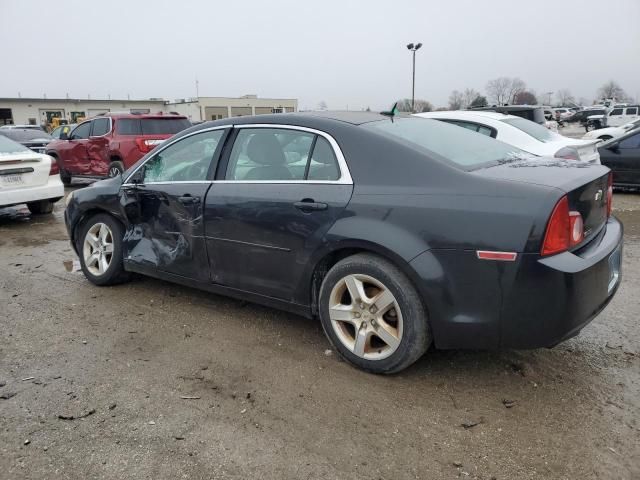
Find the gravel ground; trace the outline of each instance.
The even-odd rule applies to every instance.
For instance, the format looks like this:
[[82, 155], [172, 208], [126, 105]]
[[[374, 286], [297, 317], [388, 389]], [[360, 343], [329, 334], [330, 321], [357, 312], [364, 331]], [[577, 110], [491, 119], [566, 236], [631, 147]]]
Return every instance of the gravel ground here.
[[640, 479], [640, 327], [640, 194], [615, 194], [616, 215], [625, 223], [624, 278], [617, 295], [608, 308], [576, 338], [551, 349], [518, 352], [432, 351], [406, 372], [387, 377], [369, 375], [348, 366], [330, 351], [318, 322], [143, 277], [118, 287], [100, 288], [90, 285], [78, 271], [67, 271], [62, 262], [74, 259], [63, 224], [61, 203], [52, 216], [31, 218], [23, 207], [0, 210], [0, 361], [0, 479], [121, 479], [126, 478], [261, 479], [429, 479], [444, 478], [511, 479]]

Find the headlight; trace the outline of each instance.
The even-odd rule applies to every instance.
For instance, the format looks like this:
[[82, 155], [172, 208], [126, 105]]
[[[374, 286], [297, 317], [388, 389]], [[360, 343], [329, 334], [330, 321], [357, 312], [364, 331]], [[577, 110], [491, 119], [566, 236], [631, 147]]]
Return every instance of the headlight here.
[[68, 206], [73, 197], [74, 191], [72, 191], [68, 193], [68, 194], [65, 198], [64, 202], [66, 207]]

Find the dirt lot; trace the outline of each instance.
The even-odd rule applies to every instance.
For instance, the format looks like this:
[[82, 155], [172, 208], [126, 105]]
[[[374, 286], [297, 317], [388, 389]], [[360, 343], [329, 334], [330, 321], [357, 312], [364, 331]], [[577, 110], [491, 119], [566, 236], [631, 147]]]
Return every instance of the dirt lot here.
[[0, 386], [0, 421], [0, 479], [122, 479], [127, 478], [260, 479], [417, 479], [464, 478], [495, 479], [640, 479], [640, 194], [615, 194], [616, 214], [625, 222], [624, 280], [613, 303], [578, 337], [551, 350], [490, 352], [431, 352], [402, 375], [383, 377], [365, 374], [338, 360], [315, 321], [142, 277], [123, 286], [100, 288], [90, 285], [78, 271], [66, 271], [62, 261], [74, 259], [63, 224], [61, 203], [50, 218], [31, 218], [25, 208], [0, 209]]

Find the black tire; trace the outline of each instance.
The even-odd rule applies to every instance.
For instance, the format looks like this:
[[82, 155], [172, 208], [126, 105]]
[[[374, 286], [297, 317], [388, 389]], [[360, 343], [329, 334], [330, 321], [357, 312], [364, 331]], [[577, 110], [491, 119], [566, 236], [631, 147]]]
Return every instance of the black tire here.
[[108, 176], [110, 177], [114, 177], [123, 173], [124, 173], [125, 169], [123, 163], [120, 161], [112, 161], [109, 166]]
[[70, 173], [65, 170], [61, 168], [60, 169], [60, 178], [62, 182], [65, 186], [69, 186], [70, 185], [72, 181], [72, 177]]
[[[323, 280], [319, 295], [319, 311], [321, 323], [325, 333], [338, 353], [350, 363], [368, 372], [379, 374], [389, 374], [401, 371], [416, 361], [425, 353], [432, 341], [425, 307], [419, 294], [414, 286], [404, 273], [389, 261], [374, 254], [356, 254], [342, 260], [332, 267]], [[332, 289], [349, 275], [365, 275], [376, 280], [385, 286], [395, 298], [400, 309], [402, 320], [402, 334], [398, 345], [393, 353], [383, 359], [368, 359], [357, 355], [340, 340], [332, 324], [329, 311]]]
[[47, 200], [41, 200], [43, 201], [30, 202], [26, 204], [30, 212], [35, 215], [45, 214], [49, 214], [53, 212], [54, 202]]
[[[76, 240], [77, 249], [79, 253], [79, 258], [82, 270], [86, 278], [92, 283], [99, 286], [113, 285], [129, 280], [130, 274], [124, 270], [123, 261], [123, 250], [122, 246], [124, 234], [124, 228], [122, 224], [111, 215], [104, 213], [100, 213], [87, 218], [78, 229], [78, 236]], [[84, 242], [88, 232], [95, 225], [101, 223], [107, 225], [111, 231], [113, 250], [108, 268], [101, 274], [97, 275], [91, 272], [87, 266], [84, 254]]]

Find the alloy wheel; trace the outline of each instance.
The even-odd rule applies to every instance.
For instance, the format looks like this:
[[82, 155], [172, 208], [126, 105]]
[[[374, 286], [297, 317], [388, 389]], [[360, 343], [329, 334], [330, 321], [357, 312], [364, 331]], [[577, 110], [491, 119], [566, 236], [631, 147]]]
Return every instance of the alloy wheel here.
[[108, 269], [111, 263], [113, 256], [113, 235], [111, 229], [104, 223], [96, 223], [88, 230], [83, 243], [83, 257], [87, 268], [92, 275], [99, 276], [103, 275]]
[[344, 277], [333, 287], [330, 297], [329, 316], [333, 329], [341, 343], [358, 357], [368, 360], [381, 360], [393, 354], [401, 343], [403, 331], [403, 323], [401, 309], [396, 299], [389, 289], [380, 281], [370, 276], [362, 274], [352, 274]]

